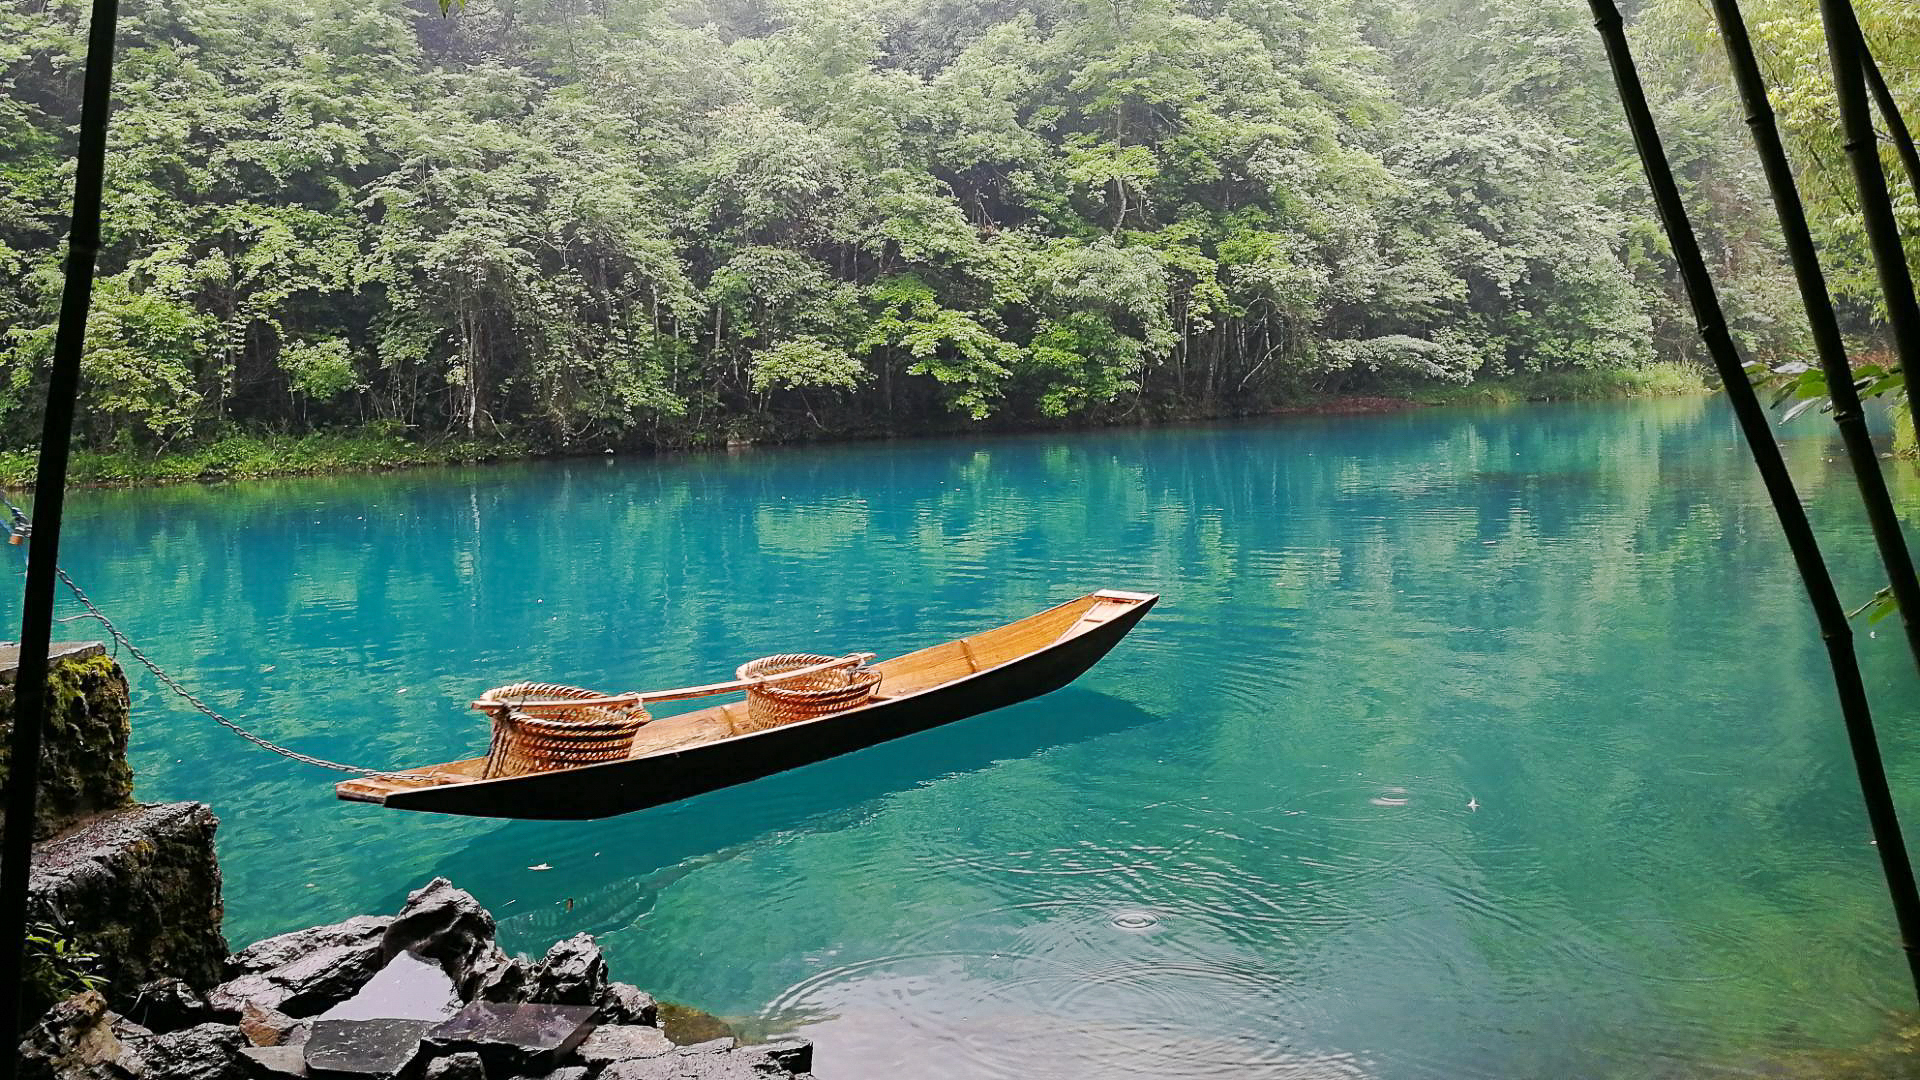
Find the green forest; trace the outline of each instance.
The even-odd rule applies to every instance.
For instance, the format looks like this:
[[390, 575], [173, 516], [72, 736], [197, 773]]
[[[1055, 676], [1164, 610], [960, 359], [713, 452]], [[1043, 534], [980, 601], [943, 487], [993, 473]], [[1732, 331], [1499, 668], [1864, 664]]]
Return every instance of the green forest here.
[[[1508, 0], [472, 0], [443, 14], [434, 0], [129, 0], [124, 4], [107, 180], [106, 242], [86, 345], [81, 440], [90, 449], [151, 457], [227, 438], [348, 433], [559, 452], [1057, 423], [1106, 423], [1259, 413], [1322, 397], [1565, 374], [1628, 379], [1695, 363], [1695, 340], [1584, 4]], [[32, 445], [58, 298], [86, 17], [83, 0], [0, 0], [0, 447]], [[1767, 361], [1802, 355], [1805, 331], [1773, 218], [1708, 16], [1695, 0], [1645, 0], [1630, 11], [1652, 95], [1744, 346]], [[1855, 348], [1880, 348], [1873, 270], [1856, 223], [1813, 0], [1757, 0], [1748, 7]], [[1861, 15], [1898, 98], [1920, 112], [1920, 5], [1871, 0]], [[1920, 202], [1892, 167], [1906, 233], [1920, 233]]]

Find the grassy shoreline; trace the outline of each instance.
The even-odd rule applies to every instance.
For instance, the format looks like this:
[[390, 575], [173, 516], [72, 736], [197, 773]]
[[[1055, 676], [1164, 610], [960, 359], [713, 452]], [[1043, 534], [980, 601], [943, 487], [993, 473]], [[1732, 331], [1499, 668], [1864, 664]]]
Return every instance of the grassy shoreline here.
[[[386, 430], [287, 435], [239, 433], [157, 455], [139, 451], [75, 451], [68, 476], [72, 486], [138, 486], [358, 472], [580, 456], [579, 452], [553, 451], [510, 439], [484, 440], [452, 439], [417, 440]], [[1565, 373], [1518, 377], [1459, 386], [1405, 386], [1381, 388], [1370, 394], [1332, 395], [1309, 399], [1257, 415], [1294, 415], [1377, 412], [1400, 408], [1459, 405], [1509, 405], [1527, 402], [1620, 399], [1708, 392], [1704, 377], [1679, 364], [1663, 364], [1633, 371]], [[17, 489], [32, 488], [37, 454], [28, 450], [0, 451], [0, 485]], [[1244, 417], [1246, 413], [1168, 418], [1175, 423]], [[864, 436], [844, 432], [821, 441], [851, 441]], [[940, 428], [924, 434], [936, 436], [956, 433]]]

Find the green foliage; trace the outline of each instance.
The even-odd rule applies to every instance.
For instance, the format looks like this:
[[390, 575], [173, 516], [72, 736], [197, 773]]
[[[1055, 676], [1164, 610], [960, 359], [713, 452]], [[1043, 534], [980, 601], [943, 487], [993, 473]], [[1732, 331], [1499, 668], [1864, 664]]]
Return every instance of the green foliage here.
[[[84, 445], [140, 474], [156, 450], [380, 424], [470, 445], [681, 445], [808, 422], [864, 430], [1058, 418], [1254, 412], [1319, 394], [1586, 372], [1643, 372], [1655, 357], [1685, 364], [1694, 342], [1589, 29], [1575, 11], [1523, 0], [1125, 0], [1119, 4], [788, 1], [777, 4], [462, 5], [446, 18], [404, 0], [236, 0], [226, 6], [127, 0], [110, 160], [106, 245], [88, 345]], [[57, 305], [67, 149], [85, 27], [81, 0], [0, 0], [0, 446], [31, 442]], [[1804, 337], [1720, 72], [1675, 49], [1654, 84], [1673, 116], [1670, 146], [1700, 200], [1739, 335], [1762, 356], [1791, 360]], [[1793, 91], [1794, 131], [1816, 129], [1805, 25], [1766, 31]], [[1910, 94], [1898, 7], [1875, 0], [1870, 30]], [[1635, 29], [1699, 35], [1681, 0], [1656, 0]], [[1835, 234], [1841, 281], [1869, 280], [1863, 246]], [[1809, 155], [1834, 200], [1831, 155]], [[1874, 312], [1858, 299], [1853, 328], [1872, 332]]]
[[857, 387], [865, 371], [861, 364], [843, 350], [815, 339], [803, 339], [783, 343], [761, 351], [754, 356], [751, 367], [751, 383], [755, 391], [763, 393], [777, 386], [793, 389], [812, 387], [851, 389]]
[[1867, 615], [1869, 625], [1877, 623], [1899, 611], [1899, 605], [1890, 585], [1880, 589], [1865, 603], [1847, 614], [1849, 618], [1857, 618], [1863, 613]]
[[88, 990], [102, 990], [107, 981], [99, 974], [100, 964], [98, 955], [82, 949], [55, 927], [44, 923], [33, 923], [28, 928], [24, 944], [24, 960], [25, 1016], [36, 1016], [55, 1003]]
[[1702, 372], [1687, 363], [1656, 363], [1637, 368], [1569, 371], [1526, 374], [1477, 381], [1468, 385], [1430, 385], [1408, 391], [1409, 396], [1423, 403], [1438, 405], [1506, 405], [1524, 402], [1590, 400], [1679, 396], [1700, 394], [1708, 388]]
[[[354, 433], [321, 432], [297, 437], [238, 432], [161, 455], [129, 449], [81, 450], [75, 453], [68, 473], [75, 483], [115, 485], [255, 478], [348, 471], [376, 471], [426, 465], [442, 465], [525, 457], [536, 448], [516, 440], [417, 439], [389, 424], [380, 423]], [[19, 487], [33, 482], [38, 455], [25, 451], [0, 451], [0, 485]]]

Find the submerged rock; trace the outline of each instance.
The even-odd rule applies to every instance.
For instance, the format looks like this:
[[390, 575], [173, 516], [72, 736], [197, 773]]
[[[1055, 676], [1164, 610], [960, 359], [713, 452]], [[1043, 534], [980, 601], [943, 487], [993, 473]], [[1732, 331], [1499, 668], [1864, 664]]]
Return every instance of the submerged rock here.
[[656, 1012], [658, 1025], [675, 1042], [682, 1045], [690, 1045], [704, 1041], [731, 1036], [733, 1031], [725, 1022], [707, 1012], [682, 1004], [667, 1003], [658, 1005]]

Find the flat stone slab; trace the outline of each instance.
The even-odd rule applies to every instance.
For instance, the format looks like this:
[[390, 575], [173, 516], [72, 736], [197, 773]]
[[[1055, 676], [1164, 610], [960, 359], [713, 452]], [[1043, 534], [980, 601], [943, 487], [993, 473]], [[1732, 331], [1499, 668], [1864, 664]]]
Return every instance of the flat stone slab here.
[[479, 1002], [470, 1003], [452, 1018], [431, 1029], [429, 1036], [436, 1048], [454, 1052], [477, 1051], [490, 1069], [525, 1069], [541, 1065], [552, 1066], [581, 1044], [597, 1026], [596, 1008], [589, 1006]]
[[[67, 659], [101, 656], [106, 654], [105, 646], [99, 642], [65, 642], [51, 644], [48, 651], [48, 661], [52, 663]], [[0, 681], [10, 681], [17, 673], [20, 656], [20, 647], [18, 643], [0, 644]]]
[[395, 1019], [315, 1020], [310, 1036], [303, 1046], [305, 1063], [312, 1071], [374, 1077], [389, 1077], [400, 1073], [420, 1052], [423, 1038], [434, 1025], [434, 1021]]
[[251, 1076], [266, 1078], [305, 1078], [312, 1075], [307, 1068], [301, 1046], [276, 1045], [244, 1047], [239, 1052], [248, 1062], [248, 1071]]
[[580, 1060], [590, 1065], [603, 1064], [619, 1060], [649, 1058], [673, 1053], [678, 1049], [659, 1028], [634, 1025], [599, 1026], [582, 1041], [577, 1050]]

